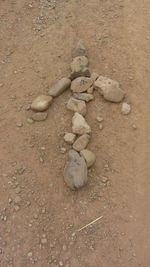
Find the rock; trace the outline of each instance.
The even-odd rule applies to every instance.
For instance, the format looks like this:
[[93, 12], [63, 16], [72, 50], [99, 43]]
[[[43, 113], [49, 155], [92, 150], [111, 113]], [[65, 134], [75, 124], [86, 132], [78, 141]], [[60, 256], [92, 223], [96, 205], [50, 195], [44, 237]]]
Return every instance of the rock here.
[[81, 76], [86, 77], [90, 77], [91, 75], [89, 69], [86, 67], [84, 68], [80, 71], [76, 72], [76, 71], [71, 72], [69, 76], [69, 78], [71, 81], [79, 77], [83, 77]]
[[88, 94], [93, 94], [94, 89], [92, 85], [87, 91]]
[[99, 75], [97, 73], [93, 72], [92, 74], [91, 72], [91, 78], [93, 81], [94, 82], [98, 79]]
[[72, 72], [79, 72], [85, 69], [88, 65], [88, 61], [87, 57], [83, 56], [77, 56], [79, 57], [75, 57], [72, 62], [71, 64], [71, 68]]
[[75, 134], [71, 133], [66, 133], [64, 136], [64, 138], [65, 142], [69, 144], [73, 144], [75, 140], [76, 136]]
[[72, 50], [72, 55], [73, 57], [82, 56], [86, 55], [86, 49], [84, 45], [79, 41], [73, 51]]
[[72, 120], [72, 132], [75, 134], [82, 135], [87, 133], [87, 134], [91, 133], [91, 128], [87, 123], [82, 115], [76, 112], [73, 117]]
[[23, 125], [23, 123], [21, 122], [17, 122], [16, 125], [18, 127], [22, 127]]
[[121, 111], [123, 115], [128, 115], [131, 111], [131, 106], [128, 104], [124, 102], [122, 105]]
[[101, 182], [103, 183], [107, 183], [108, 182], [108, 178], [104, 176], [101, 177]]
[[85, 134], [81, 136], [74, 142], [73, 147], [73, 149], [77, 151], [81, 151], [81, 150], [85, 149], [89, 142], [90, 138], [91, 137], [87, 134]]
[[86, 112], [86, 105], [84, 101], [75, 99], [76, 98], [71, 97], [68, 102], [67, 105], [67, 109], [71, 110], [72, 111], [77, 112], [84, 116], [85, 116]]
[[87, 164], [87, 167], [90, 168], [95, 162], [96, 158], [94, 153], [89, 150], [85, 149], [80, 152], [81, 157], [82, 155], [85, 160]]
[[99, 129], [102, 130], [103, 128], [103, 124], [100, 123], [99, 125]]
[[72, 189], [77, 189], [82, 187], [87, 183], [88, 179], [87, 172], [87, 167], [84, 158], [80, 157], [80, 155], [74, 150], [70, 150], [69, 153], [69, 160], [66, 165], [64, 171], [64, 179], [67, 185]]
[[84, 77], [80, 77], [76, 78], [76, 79], [72, 81], [71, 86], [71, 90], [75, 93], [81, 93], [86, 91], [92, 86], [93, 82], [90, 78]]
[[113, 80], [106, 77], [101, 76], [95, 81], [94, 86], [97, 89], [99, 89], [101, 95], [103, 95], [104, 99], [108, 101], [115, 102], [121, 102], [123, 99], [125, 94], [122, 89], [119, 88], [119, 84], [118, 82]]
[[35, 121], [41, 121], [46, 120], [46, 119], [48, 115], [48, 113], [46, 112], [36, 112], [38, 113], [34, 113], [32, 116], [32, 119]]
[[137, 128], [138, 127], [134, 124], [133, 123], [132, 127], [135, 131]]
[[75, 93], [74, 92], [73, 97], [79, 100], [86, 101], [84, 102], [88, 102], [92, 100], [93, 100], [94, 96], [92, 94], [84, 93]]
[[59, 266], [61, 266], [59, 267], [64, 266], [63, 261], [59, 261]]
[[47, 110], [50, 105], [52, 102], [53, 98], [51, 96], [41, 95], [39, 96], [33, 101], [31, 105], [31, 109], [37, 111], [43, 111]]
[[27, 256], [30, 258], [32, 257], [33, 253], [32, 252], [28, 252]]
[[60, 150], [62, 154], [66, 153], [67, 149], [65, 147], [61, 147]]
[[27, 121], [30, 125], [31, 124], [34, 122], [33, 119], [29, 118], [28, 117]]
[[68, 89], [71, 83], [71, 80], [68, 78], [63, 78], [61, 79], [55, 84], [51, 87], [48, 93], [50, 96], [54, 96], [54, 97], [58, 96], [64, 92], [64, 91]]
[[102, 122], [104, 119], [102, 117], [98, 116], [97, 115], [96, 119], [98, 122]]

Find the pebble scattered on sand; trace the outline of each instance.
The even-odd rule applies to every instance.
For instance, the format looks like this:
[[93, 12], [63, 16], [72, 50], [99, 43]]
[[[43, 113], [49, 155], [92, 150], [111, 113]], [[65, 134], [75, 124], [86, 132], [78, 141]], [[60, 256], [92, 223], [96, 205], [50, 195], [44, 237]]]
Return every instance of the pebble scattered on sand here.
[[48, 113], [46, 112], [36, 112], [38, 113], [34, 113], [32, 116], [32, 119], [35, 121], [42, 121], [46, 120], [46, 119], [48, 115]]
[[47, 110], [52, 102], [53, 98], [50, 96], [45, 95], [41, 95], [39, 96], [33, 101], [31, 105], [31, 109], [35, 111], [39, 111], [39, 112]]
[[123, 115], [128, 115], [131, 111], [131, 106], [128, 104], [124, 102], [123, 104], [122, 102], [122, 106], [121, 111]]
[[65, 142], [69, 144], [73, 144], [75, 140], [76, 136], [75, 134], [71, 133], [66, 133], [64, 136], [64, 138]]
[[85, 116], [86, 112], [86, 105], [84, 101], [76, 99], [73, 97], [71, 97], [68, 102], [67, 105], [67, 109], [73, 111], [73, 112], [77, 112], [84, 116]]

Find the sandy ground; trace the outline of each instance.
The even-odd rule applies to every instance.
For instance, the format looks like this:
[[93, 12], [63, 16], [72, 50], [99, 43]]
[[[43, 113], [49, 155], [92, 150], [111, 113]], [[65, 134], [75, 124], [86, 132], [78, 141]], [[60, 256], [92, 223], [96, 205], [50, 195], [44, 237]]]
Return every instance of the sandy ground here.
[[[54, 1], [0, 0], [0, 7], [0, 267], [28, 267], [32, 266], [43, 267], [51, 266], [80, 267], [149, 267], [150, 261], [150, 212], [150, 125], [149, 121], [150, 93], [150, 0], [126, 0], [58, 0]], [[67, 153], [62, 154], [60, 148], [64, 147], [69, 148], [63, 141], [62, 134], [66, 131], [70, 131], [72, 113], [66, 110], [66, 102], [71, 94], [69, 90], [56, 99], [50, 109], [47, 120], [39, 123], [29, 124], [27, 120], [33, 112], [26, 110], [26, 106], [39, 94], [46, 93], [51, 85], [59, 78], [65, 76], [70, 72], [71, 52], [73, 47], [80, 38], [88, 49], [90, 69], [100, 74], [119, 81], [126, 94], [126, 101], [132, 105], [132, 113], [128, 116], [123, 116], [120, 111], [122, 104], [114, 104], [106, 102], [95, 92], [95, 100], [89, 103], [86, 118], [92, 129], [92, 137], [89, 147], [96, 155], [96, 163], [89, 173], [89, 182], [87, 186], [76, 192], [70, 191], [63, 182], [63, 170], [67, 157]], [[79, 232], [76, 230], [100, 216], [104, 217], [91, 226]], [[96, 118], [101, 115], [104, 119], [104, 129], [100, 131]], [[109, 179], [107, 183], [102, 182], [103, 175]], [[19, 122], [24, 125], [20, 128], [15, 125]], [[134, 130], [133, 125], [138, 128]]]

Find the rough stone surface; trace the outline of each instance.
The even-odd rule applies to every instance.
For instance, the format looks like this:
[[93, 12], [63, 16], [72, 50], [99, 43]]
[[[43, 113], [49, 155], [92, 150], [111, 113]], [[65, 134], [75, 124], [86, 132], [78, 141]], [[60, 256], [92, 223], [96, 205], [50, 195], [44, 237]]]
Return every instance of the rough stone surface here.
[[113, 80], [106, 77], [101, 76], [95, 81], [94, 86], [95, 88], [100, 90], [101, 95], [103, 95], [104, 99], [108, 101], [115, 102], [121, 102], [123, 100], [124, 96], [125, 95], [123, 90], [119, 88], [119, 84], [118, 82]]
[[84, 68], [80, 71], [75, 72], [77, 71], [75, 71], [71, 72], [69, 76], [69, 78], [71, 81], [79, 77], [90, 77], [91, 75], [89, 69], [86, 67]]
[[131, 106], [128, 104], [124, 102], [122, 105], [121, 111], [123, 115], [128, 115], [131, 111]]
[[94, 88], [92, 85], [87, 91], [87, 93], [92, 94], [93, 94]]
[[69, 157], [69, 159], [65, 167], [64, 172], [64, 179], [67, 185], [72, 189], [77, 189], [82, 187], [87, 183], [88, 179], [87, 172], [87, 167], [84, 158], [80, 157], [80, 155], [74, 150], [70, 150], [68, 155]]
[[39, 96], [33, 101], [31, 105], [31, 109], [37, 111], [43, 111], [47, 110], [50, 105], [52, 102], [53, 98], [51, 96], [41, 95]]
[[87, 57], [83, 56], [77, 56], [79, 57], [75, 57], [72, 62], [71, 64], [71, 68], [72, 72], [79, 72], [83, 70], [84, 68], [88, 66], [88, 61]]
[[95, 154], [91, 151], [87, 149], [85, 149], [81, 151], [80, 154], [82, 156], [83, 156], [87, 164], [88, 169], [89, 168], [94, 164], [96, 159]]
[[71, 80], [68, 78], [63, 78], [61, 79], [55, 84], [51, 87], [48, 93], [50, 96], [54, 96], [54, 97], [58, 96], [64, 92], [64, 91], [68, 89], [71, 83]]
[[80, 41], [75, 45], [77, 46], [73, 49], [72, 54], [73, 57], [82, 56], [86, 55], [86, 49], [82, 42]]
[[32, 116], [32, 119], [35, 121], [42, 121], [46, 120], [46, 119], [48, 115], [48, 113], [46, 112], [36, 112], [38, 113], [34, 113]]
[[76, 79], [72, 81], [71, 86], [71, 90], [75, 93], [81, 93], [86, 91], [92, 86], [93, 82], [90, 78], [86, 77], [80, 77], [76, 78]]
[[74, 97], [71, 97], [68, 102], [67, 105], [67, 109], [68, 109], [72, 111], [80, 113], [81, 115], [85, 116], [86, 112], [86, 105], [84, 101], [75, 99]]
[[91, 78], [94, 82], [98, 79], [99, 75], [97, 73], [93, 72], [92, 74], [91, 72]]
[[64, 138], [65, 142], [69, 144], [73, 144], [75, 140], [76, 136], [75, 134], [71, 133], [66, 133], [64, 136]]
[[87, 134], [85, 134], [81, 136], [74, 142], [73, 147], [73, 149], [77, 151], [81, 151], [81, 150], [85, 149], [89, 142], [90, 138], [91, 137]]
[[92, 94], [84, 93], [75, 93], [74, 92], [73, 97], [79, 100], [81, 100], [87, 102], [88, 102], [94, 99], [94, 96]]
[[72, 129], [73, 133], [80, 135], [86, 134], [87, 132], [87, 134], [91, 133], [91, 128], [87, 123], [82, 115], [76, 112], [73, 117], [72, 120]]

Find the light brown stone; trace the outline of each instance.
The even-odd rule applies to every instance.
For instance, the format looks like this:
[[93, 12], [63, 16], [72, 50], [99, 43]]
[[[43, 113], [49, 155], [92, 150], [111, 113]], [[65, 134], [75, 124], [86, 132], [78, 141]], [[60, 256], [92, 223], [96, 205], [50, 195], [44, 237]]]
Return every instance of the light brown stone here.
[[86, 77], [80, 77], [76, 78], [76, 79], [72, 81], [71, 86], [71, 90], [75, 93], [81, 93], [86, 91], [92, 86], [93, 82], [90, 78]]
[[72, 132], [75, 134], [82, 135], [87, 133], [87, 134], [91, 133], [91, 128], [87, 123], [82, 115], [76, 112], [73, 117], [72, 120]]
[[90, 138], [91, 137], [87, 134], [85, 134], [79, 137], [78, 138], [74, 143], [73, 145], [73, 149], [77, 151], [81, 151], [81, 150], [85, 149], [89, 142]]
[[76, 98], [71, 97], [68, 102], [67, 105], [67, 109], [71, 110], [72, 111], [77, 112], [84, 116], [85, 116], [86, 112], [86, 105], [84, 101], [75, 99]]
[[71, 80], [68, 78], [63, 78], [61, 79], [55, 84], [51, 87], [48, 93], [49, 95], [55, 97], [60, 95], [61, 94], [70, 87], [71, 83]]
[[47, 110], [50, 105], [52, 102], [53, 98], [51, 96], [41, 95], [39, 96], [33, 101], [31, 105], [31, 109], [37, 111], [43, 111]]

